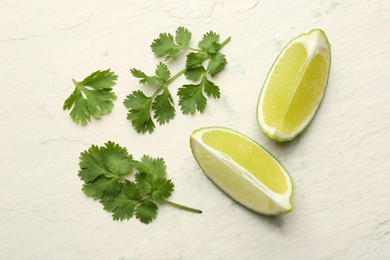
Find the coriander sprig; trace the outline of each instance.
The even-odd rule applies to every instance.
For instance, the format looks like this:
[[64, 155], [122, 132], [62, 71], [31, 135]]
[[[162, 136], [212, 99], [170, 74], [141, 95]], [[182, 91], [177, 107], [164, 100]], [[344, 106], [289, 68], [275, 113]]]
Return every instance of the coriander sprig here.
[[[107, 142], [104, 146], [100, 147], [93, 145], [88, 150], [81, 153], [80, 158], [80, 169], [78, 175], [84, 182], [82, 189], [86, 195], [100, 201], [106, 211], [112, 213], [113, 219], [122, 221], [133, 217], [134, 216], [143, 223], [147, 224], [157, 217], [158, 203], [165, 203], [180, 209], [196, 213], [202, 213], [202, 211], [179, 204], [168, 200], [174, 189], [174, 185], [172, 181], [166, 178], [166, 166], [163, 158], [155, 158], [145, 155], [138, 161], [133, 159], [132, 155], [128, 154], [127, 149], [120, 146], [113, 142]], [[134, 171], [136, 172], [132, 181], [127, 177]]]
[[191, 31], [183, 27], [180, 27], [176, 30], [175, 37], [169, 33], [161, 33], [158, 38], [152, 42], [151, 47], [154, 54], [167, 60], [177, 57], [183, 51], [187, 51], [185, 68], [181, 70], [172, 76], [168, 67], [163, 61], [156, 66], [155, 75], [148, 75], [140, 70], [134, 68], [130, 70], [133, 76], [139, 79], [139, 84], [145, 84], [154, 86], [155, 90], [153, 94], [148, 97], [142, 90], [135, 90], [125, 98], [124, 104], [128, 109], [128, 114], [127, 118], [131, 121], [134, 128], [140, 133], [153, 132], [155, 127], [154, 119], [161, 125], [167, 123], [174, 118], [176, 112], [172, 95], [168, 88], [171, 83], [184, 74], [187, 79], [194, 82], [194, 84], [187, 84], [178, 89], [177, 94], [179, 97], [179, 105], [183, 114], [195, 114], [197, 110], [202, 113], [205, 109], [207, 102], [206, 97], [220, 98], [220, 90], [218, 86], [209, 79], [216, 76], [224, 67], [227, 63], [226, 56], [219, 51], [231, 40], [230, 36], [220, 44], [220, 36], [212, 31], [206, 33], [198, 44], [198, 48], [189, 47], [189, 43], [192, 37]]
[[70, 115], [71, 117], [77, 124], [86, 125], [91, 121], [91, 117], [98, 119], [103, 115], [109, 113], [113, 107], [113, 103], [117, 98], [115, 94], [112, 90], [112, 88], [116, 83], [117, 75], [109, 69], [102, 71], [98, 70], [93, 73], [80, 82], [73, 79], [73, 83], [75, 84], [75, 89], [73, 92], [64, 103], [63, 108], [65, 110], [71, 110]]

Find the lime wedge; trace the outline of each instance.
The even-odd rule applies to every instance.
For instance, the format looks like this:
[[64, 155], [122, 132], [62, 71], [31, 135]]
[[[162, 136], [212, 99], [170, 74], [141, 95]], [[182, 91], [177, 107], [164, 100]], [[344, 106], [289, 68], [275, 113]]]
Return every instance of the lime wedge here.
[[303, 131], [308, 125], [314, 116], [323, 97], [328, 80], [331, 60], [331, 51], [329, 42], [324, 32], [319, 29], [314, 29], [309, 32], [299, 35], [287, 44], [277, 58], [270, 70], [264, 84], [259, 98], [257, 110], [257, 118], [260, 126], [265, 134], [277, 141], [288, 141], [293, 139]]
[[191, 136], [190, 143], [193, 155], [206, 176], [214, 182], [219, 188], [236, 201], [250, 209], [256, 212], [267, 215], [277, 215], [291, 211], [293, 207], [291, 202], [293, 191], [293, 184], [289, 175], [282, 165], [266, 149], [247, 137], [231, 129], [222, 127], [209, 127], [195, 130]]

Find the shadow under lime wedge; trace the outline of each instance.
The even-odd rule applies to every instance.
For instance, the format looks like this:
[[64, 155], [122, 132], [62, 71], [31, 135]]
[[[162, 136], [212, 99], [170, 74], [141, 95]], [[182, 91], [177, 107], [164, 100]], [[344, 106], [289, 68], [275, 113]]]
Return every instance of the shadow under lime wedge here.
[[264, 133], [272, 139], [282, 142], [292, 140], [304, 130], [313, 118], [323, 97], [328, 80], [331, 61], [331, 51], [330, 44], [324, 32], [319, 29], [314, 29], [309, 32], [301, 34], [288, 43], [280, 53], [270, 70], [264, 84], [258, 101], [257, 112], [257, 118], [260, 126]]
[[260, 145], [247, 137], [229, 128], [215, 126], [215, 127], [202, 128], [194, 131], [191, 136], [190, 143], [193, 155], [206, 176], [216, 184], [219, 188], [236, 201], [254, 211], [266, 215], [277, 215], [291, 211], [293, 207], [292, 203], [293, 185], [291, 178], [285, 169], [276, 158]]

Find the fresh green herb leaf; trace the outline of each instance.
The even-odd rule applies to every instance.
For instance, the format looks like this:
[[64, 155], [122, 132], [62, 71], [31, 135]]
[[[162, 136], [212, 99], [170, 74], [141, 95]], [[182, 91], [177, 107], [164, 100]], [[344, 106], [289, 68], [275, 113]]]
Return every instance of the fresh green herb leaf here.
[[[156, 56], [165, 58], [165, 60], [176, 57], [183, 51], [189, 52], [186, 56], [185, 68], [178, 72], [172, 76], [166, 64], [161, 62], [157, 66], [155, 76], [149, 76], [137, 69], [131, 70], [133, 76], [141, 79], [139, 84], [145, 84], [154, 85], [155, 91], [149, 98], [140, 91], [135, 91], [127, 97], [124, 103], [129, 110], [128, 117], [136, 131], [140, 133], [153, 132], [155, 127], [151, 114], [153, 112], [153, 118], [161, 125], [167, 123], [175, 117], [175, 110], [173, 97], [168, 90], [169, 85], [182, 75], [184, 74], [188, 80], [195, 81], [194, 84], [187, 84], [178, 89], [179, 103], [183, 114], [193, 114], [197, 111], [204, 112], [207, 101], [204, 93], [209, 97], [220, 98], [220, 92], [219, 87], [207, 79], [208, 75], [212, 77], [216, 75], [224, 68], [227, 63], [225, 56], [220, 51], [230, 40], [230, 36], [220, 44], [220, 36], [212, 31], [206, 33], [198, 44], [199, 49], [190, 48], [189, 45], [192, 35], [190, 31], [184, 27], [178, 27], [175, 33], [175, 37], [169, 33], [161, 33], [158, 38], [153, 41], [151, 45], [152, 51]], [[195, 83], [200, 80], [201, 82]]]
[[126, 181], [122, 187], [121, 187], [120, 191], [117, 196], [113, 199], [107, 199], [105, 198], [101, 200], [105, 210], [112, 213], [113, 220], [120, 220], [120, 221], [132, 218], [136, 209], [142, 198], [138, 188], [136, 184], [130, 181]]
[[170, 76], [170, 72], [166, 64], [165, 64], [161, 62], [157, 65], [157, 67], [155, 72], [157, 77], [159, 81], [159, 82], [164, 83], [168, 80]]
[[141, 161], [134, 161], [134, 166], [139, 172], [143, 172], [151, 176], [153, 176], [157, 178], [165, 178], [166, 176], [166, 166], [164, 161], [163, 158], [153, 158], [147, 155], [144, 155], [141, 159]]
[[199, 80], [200, 78], [206, 74], [206, 71], [204, 67], [202, 66], [196, 66], [198, 67], [193, 67], [187, 68], [186, 72], [185, 73], [186, 78], [190, 80], [195, 81]]
[[150, 133], [154, 130], [155, 126], [152, 120], [150, 112], [152, 103], [152, 97], [147, 97], [142, 91], [138, 90], [139, 91], [133, 91], [132, 94], [128, 95], [124, 101], [124, 105], [128, 108], [128, 114], [127, 118], [131, 121], [134, 128], [139, 132], [143, 133], [150, 132]]
[[161, 125], [167, 123], [172, 119], [174, 118], [175, 114], [175, 110], [172, 97], [168, 89], [164, 89], [162, 93], [159, 95], [157, 95], [152, 104], [152, 109], [155, 111], [154, 116], [157, 122]]
[[198, 52], [192, 52], [188, 54], [186, 58], [186, 67], [189, 68], [190, 68], [201, 65], [204, 61], [208, 58], [207, 55], [201, 52], [197, 53]]
[[141, 222], [145, 224], [149, 224], [152, 220], [156, 218], [158, 209], [158, 207], [153, 201], [149, 200], [145, 200], [139, 204], [136, 210], [136, 218], [140, 220]]
[[147, 75], [143, 72], [137, 69], [134, 68], [130, 70], [132, 75], [137, 78], [140, 78], [139, 83], [142, 84], [154, 84], [158, 82], [158, 77], [156, 76], [149, 76]]
[[219, 87], [205, 77], [203, 81], [202, 81], [204, 85], [204, 92], [205, 92], [207, 96], [215, 98], [219, 98], [220, 96], [220, 92]]
[[198, 47], [207, 52], [210, 54], [214, 54], [218, 52], [221, 47], [221, 46], [219, 43], [220, 36], [214, 32], [210, 31], [203, 36], [202, 40], [198, 43]]
[[192, 35], [190, 31], [184, 27], [179, 27], [176, 31], [176, 33], [175, 40], [177, 44], [184, 48], [188, 47], [189, 42], [191, 39]]
[[73, 80], [75, 85], [75, 89], [71, 95], [65, 100], [63, 107], [64, 110], [71, 110], [70, 115], [71, 117], [77, 124], [86, 125], [91, 121], [91, 117], [98, 119], [103, 115], [109, 113], [113, 107], [113, 102], [117, 98], [112, 89], [117, 79], [116, 75], [108, 69], [104, 71], [99, 70], [93, 73], [80, 82]]
[[81, 179], [87, 183], [94, 181], [98, 177], [102, 175], [108, 178], [113, 177], [118, 177], [128, 174], [132, 169], [132, 156], [128, 154], [127, 150], [112, 142], [108, 142], [105, 147], [99, 147], [92, 145], [90, 149], [81, 153], [80, 158], [80, 170], [78, 175]]
[[[100, 147], [93, 145], [88, 150], [81, 153], [80, 158], [80, 166], [79, 177], [84, 182], [82, 190], [87, 196], [100, 201], [103, 205], [105, 210], [111, 213], [114, 220], [124, 220], [132, 218], [134, 216], [143, 223], [148, 224], [156, 218], [158, 209], [157, 203], [165, 203], [173, 206], [177, 208], [197, 213], [201, 213], [201, 211], [172, 202], [168, 200], [174, 189], [174, 185], [172, 181], [166, 178], [166, 166], [163, 158], [153, 158], [147, 155], [143, 156], [140, 161], [133, 160], [132, 155], [128, 154], [126, 149], [112, 142], [108, 142], [104, 146]], [[133, 181], [128, 178], [134, 166], [136, 173]]]
[[96, 200], [102, 199], [103, 198], [107, 199], [111, 199], [117, 196], [121, 189], [121, 184], [120, 180], [114, 178], [110, 178], [103, 176], [98, 177], [98, 178], [91, 182], [87, 183], [84, 184], [82, 190], [86, 195]]
[[188, 85], [185, 85], [182, 87], [178, 89], [179, 103], [181, 107], [182, 112], [185, 114], [195, 114], [196, 111], [203, 112], [205, 108], [207, 100], [203, 94], [203, 88], [202, 84], [192, 84]]
[[174, 185], [172, 181], [164, 178], [165, 179], [160, 179], [156, 182], [155, 189], [152, 194], [152, 199], [155, 201], [163, 201], [171, 196], [171, 192], [172, 193], [174, 189]]
[[155, 39], [151, 45], [152, 50], [155, 55], [158, 56], [163, 56], [168, 54], [175, 50], [177, 47], [174, 41], [173, 35], [168, 33], [161, 33], [157, 39]]
[[220, 53], [217, 53], [210, 56], [209, 62], [207, 68], [208, 72], [212, 77], [222, 70], [227, 63], [225, 56], [226, 55], [224, 55]]

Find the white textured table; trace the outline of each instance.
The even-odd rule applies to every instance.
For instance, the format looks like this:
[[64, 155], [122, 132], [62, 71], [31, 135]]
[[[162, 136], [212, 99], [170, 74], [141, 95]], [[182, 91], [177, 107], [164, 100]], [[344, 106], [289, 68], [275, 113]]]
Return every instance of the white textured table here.
[[[390, 256], [390, 5], [389, 0], [333, 1], [229, 1], [225, 0], [173, 1], [152, 0], [146, 1], [58, 1], [0, 0], [0, 105], [0, 259], [349, 259], [384, 259]], [[173, 32], [181, 24], [193, 32], [194, 45], [205, 31], [214, 30], [224, 38], [232, 36], [231, 42], [224, 48], [229, 64], [215, 80], [222, 90], [221, 100], [209, 100], [205, 113], [191, 117], [180, 114], [168, 125], [158, 127], [152, 135], [138, 135], [126, 119], [126, 108], [121, 104], [126, 95], [139, 86], [128, 70], [135, 67], [151, 72], [158, 61], [151, 53], [149, 44], [161, 32]], [[254, 214], [233, 202], [212, 184], [202, 173], [192, 156], [189, 146], [189, 135], [194, 129], [211, 125], [222, 125], [236, 129], [261, 143], [280, 159], [291, 174], [295, 183], [294, 211], [279, 217], [265, 217]], [[269, 68], [280, 50], [291, 38], [316, 27], [323, 28], [332, 44], [332, 65], [327, 92], [316, 117], [305, 133], [291, 143], [279, 144], [271, 141], [260, 131], [255, 118], [257, 98]], [[176, 185], [172, 200], [201, 208], [204, 212], [201, 216], [162, 205], [156, 220], [151, 225], [144, 225], [135, 220], [114, 222], [98, 203], [81, 193], [81, 182], [77, 175], [79, 153], [93, 144], [101, 145], [109, 139], [127, 147], [137, 159], [144, 154], [165, 157], [169, 175]], [[114, 90], [119, 95], [112, 113], [84, 127], [76, 125], [62, 109], [63, 102], [73, 89], [71, 78], [79, 80], [96, 69], [112, 68], [120, 77]], [[183, 63], [182, 59], [169, 65], [177, 72]], [[185, 80], [181, 79], [171, 86], [174, 92]]]

